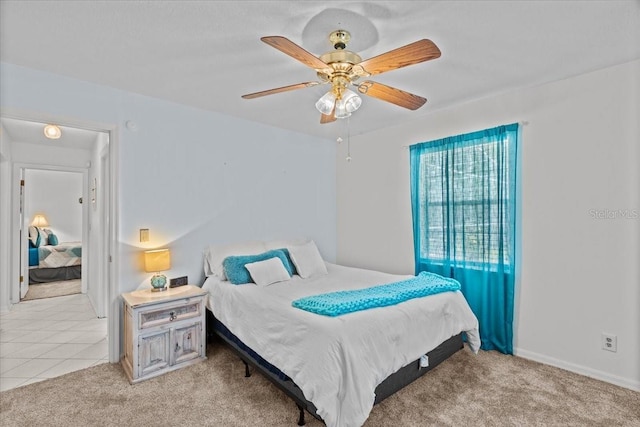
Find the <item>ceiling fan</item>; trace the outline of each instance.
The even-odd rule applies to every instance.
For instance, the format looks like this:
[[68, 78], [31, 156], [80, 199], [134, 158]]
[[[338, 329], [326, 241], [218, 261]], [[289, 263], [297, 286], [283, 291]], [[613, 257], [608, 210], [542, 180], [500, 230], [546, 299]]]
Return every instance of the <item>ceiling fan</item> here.
[[311, 81], [243, 95], [243, 99], [251, 99], [273, 94], [324, 84], [331, 84], [331, 89], [317, 101], [316, 107], [322, 115], [320, 123], [328, 123], [340, 118], [345, 118], [360, 107], [362, 101], [360, 97], [347, 87], [354, 85], [359, 93], [383, 100], [408, 109], [415, 110], [421, 107], [426, 102], [425, 98], [379, 83], [368, 80], [358, 83], [354, 83], [359, 79], [438, 58], [441, 54], [440, 50], [431, 40], [423, 39], [363, 61], [359, 55], [345, 49], [351, 37], [347, 30], [336, 30], [330, 34], [329, 39], [335, 49], [317, 57], [286, 38], [281, 36], [261, 37], [262, 41], [301, 62], [316, 71], [320, 81]]

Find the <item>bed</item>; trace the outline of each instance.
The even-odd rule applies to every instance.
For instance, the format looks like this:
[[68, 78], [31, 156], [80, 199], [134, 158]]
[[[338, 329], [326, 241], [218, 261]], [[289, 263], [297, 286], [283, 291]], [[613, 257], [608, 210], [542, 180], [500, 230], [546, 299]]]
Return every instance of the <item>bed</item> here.
[[33, 284], [77, 279], [81, 279], [82, 249], [81, 242], [58, 242], [57, 238], [51, 230], [31, 226], [29, 229], [29, 251], [28, 255], [29, 265], [29, 283]]
[[312, 242], [289, 244], [285, 241], [245, 244], [223, 247], [210, 247], [205, 254], [205, 272], [207, 276], [203, 287], [209, 294], [207, 303], [209, 322], [207, 328], [235, 351], [246, 364], [251, 364], [294, 400], [300, 410], [299, 425], [304, 424], [304, 410], [330, 426], [359, 426], [364, 423], [374, 405], [420, 376], [462, 348], [462, 333], [466, 334], [468, 345], [476, 353], [480, 346], [477, 320], [460, 292], [443, 292], [426, 297], [412, 299], [393, 305], [362, 310], [332, 317], [317, 314], [294, 307], [292, 303], [310, 296], [337, 291], [362, 289], [406, 280], [412, 277], [342, 266], [321, 261], [325, 272], [310, 275], [299, 270], [288, 279], [264, 286], [254, 284], [234, 285], [225, 275], [219, 261], [240, 254], [260, 254], [278, 247], [288, 249], [293, 262], [300, 246], [316, 245]]

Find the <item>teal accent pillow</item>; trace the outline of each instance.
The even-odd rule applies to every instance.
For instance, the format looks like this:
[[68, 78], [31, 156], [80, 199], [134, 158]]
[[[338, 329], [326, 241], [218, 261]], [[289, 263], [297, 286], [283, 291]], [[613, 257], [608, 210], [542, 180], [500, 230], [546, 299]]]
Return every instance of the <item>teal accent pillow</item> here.
[[59, 243], [58, 239], [56, 235], [52, 233], [50, 233], [48, 237], [48, 241], [49, 245], [55, 246]]
[[283, 250], [278, 249], [276, 250], [272, 250], [256, 255], [250, 255], [230, 256], [224, 259], [223, 264], [223, 269], [228, 280], [233, 284], [238, 284], [253, 283], [251, 276], [245, 265], [249, 263], [263, 261], [272, 258], [279, 258], [282, 262], [289, 275], [292, 275], [291, 263]]
[[284, 248], [280, 249], [277, 249], [284, 252], [286, 257], [286, 262], [282, 262], [287, 270], [290, 274], [292, 277], [294, 274], [298, 274], [296, 268], [291, 259], [288, 249]]

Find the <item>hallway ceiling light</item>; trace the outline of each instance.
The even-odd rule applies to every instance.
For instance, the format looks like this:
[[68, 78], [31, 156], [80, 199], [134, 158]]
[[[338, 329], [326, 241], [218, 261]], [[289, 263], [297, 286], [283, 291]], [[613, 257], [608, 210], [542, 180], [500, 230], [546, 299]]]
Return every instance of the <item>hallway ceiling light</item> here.
[[59, 139], [61, 136], [61, 130], [58, 126], [50, 124], [49, 124], [44, 127], [44, 134], [47, 138], [52, 139]]

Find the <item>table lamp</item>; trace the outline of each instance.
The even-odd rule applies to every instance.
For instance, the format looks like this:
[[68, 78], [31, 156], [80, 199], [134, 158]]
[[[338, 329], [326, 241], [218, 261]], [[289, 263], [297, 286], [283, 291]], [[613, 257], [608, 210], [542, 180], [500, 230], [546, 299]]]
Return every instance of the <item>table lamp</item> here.
[[31, 225], [37, 227], [45, 227], [49, 226], [48, 222], [46, 218], [43, 214], [36, 214], [31, 224]]
[[169, 249], [158, 249], [156, 250], [144, 251], [144, 258], [145, 272], [151, 272], [155, 273], [151, 279], [152, 291], [156, 292], [160, 291], [164, 291], [168, 288], [166, 286], [167, 280], [166, 276], [159, 272], [171, 269], [170, 257], [170, 253]]

